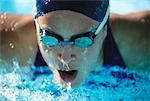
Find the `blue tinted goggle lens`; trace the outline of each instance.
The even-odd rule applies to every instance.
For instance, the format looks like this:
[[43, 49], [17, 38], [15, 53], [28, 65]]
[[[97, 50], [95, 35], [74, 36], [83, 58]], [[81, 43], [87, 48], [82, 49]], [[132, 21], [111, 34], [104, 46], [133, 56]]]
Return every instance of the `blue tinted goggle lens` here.
[[65, 41], [67, 42], [61, 41], [60, 41], [55, 37], [46, 35], [42, 37], [42, 42], [47, 46], [51, 47], [56, 46], [60, 44], [66, 45], [70, 45], [74, 44], [75, 45], [78, 47], [87, 47], [92, 45], [93, 43], [93, 41], [88, 37], [81, 37], [74, 39], [74, 42], [69, 42]]
[[79, 47], [87, 47], [92, 45], [93, 43], [93, 41], [88, 37], [81, 37], [76, 39], [75, 40], [75, 45]]
[[59, 42], [57, 38], [51, 36], [45, 35], [46, 36], [42, 37], [42, 41], [45, 45], [50, 47], [58, 45]]

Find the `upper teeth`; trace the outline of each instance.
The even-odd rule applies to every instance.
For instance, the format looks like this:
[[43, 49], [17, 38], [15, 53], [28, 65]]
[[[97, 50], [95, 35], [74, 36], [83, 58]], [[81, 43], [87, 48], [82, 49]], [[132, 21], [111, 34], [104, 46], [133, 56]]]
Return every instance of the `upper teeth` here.
[[68, 69], [64, 70], [60, 70], [63, 71], [71, 71]]

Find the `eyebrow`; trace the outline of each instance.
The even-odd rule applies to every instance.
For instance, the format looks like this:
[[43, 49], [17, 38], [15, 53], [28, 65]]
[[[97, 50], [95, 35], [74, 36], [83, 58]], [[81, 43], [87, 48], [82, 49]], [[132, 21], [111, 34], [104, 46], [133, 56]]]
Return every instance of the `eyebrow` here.
[[48, 28], [42, 29], [41, 27], [41, 29], [49, 32], [55, 34], [60, 35], [58, 33]]
[[39, 22], [38, 25], [39, 23], [39, 29], [42, 30], [48, 31], [48, 32], [53, 34], [60, 35], [58, 33], [52, 30], [51, 31], [51, 27], [44, 27], [40, 26]]
[[[58, 32], [56, 32], [48, 28], [44, 28], [46, 29], [40, 28], [43, 30], [47, 29], [45, 30], [47, 31], [54, 34], [62, 36], [63, 35], [58, 34]], [[84, 34], [89, 32], [93, 32], [93, 30], [96, 31], [98, 27], [94, 28], [89, 31], [77, 33], [74, 34]]]
[[[41, 29], [47, 31], [49, 35], [54, 35], [54, 36], [57, 35], [63, 38], [64, 39], [70, 39], [74, 36], [79, 35], [85, 35], [87, 33], [93, 32], [94, 30], [94, 35], [98, 27], [94, 28], [89, 31], [77, 33], [76, 34], [71, 36], [68, 38], [64, 38], [64, 36], [63, 36], [60, 34], [59, 34], [56, 32], [52, 30], [48, 27], [43, 28], [39, 26], [40, 28]], [[51, 33], [52, 34], [50, 34], [50, 33]]]

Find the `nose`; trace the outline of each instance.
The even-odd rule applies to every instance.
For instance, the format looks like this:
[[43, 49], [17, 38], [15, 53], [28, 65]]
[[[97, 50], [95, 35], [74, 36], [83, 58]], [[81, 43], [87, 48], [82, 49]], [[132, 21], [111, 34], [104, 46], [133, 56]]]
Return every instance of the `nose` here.
[[59, 59], [63, 59], [65, 61], [70, 61], [71, 59], [71, 61], [76, 59], [76, 55], [72, 53], [72, 51], [68, 49], [70, 48], [63, 48], [59, 54], [58, 53], [58, 57]]

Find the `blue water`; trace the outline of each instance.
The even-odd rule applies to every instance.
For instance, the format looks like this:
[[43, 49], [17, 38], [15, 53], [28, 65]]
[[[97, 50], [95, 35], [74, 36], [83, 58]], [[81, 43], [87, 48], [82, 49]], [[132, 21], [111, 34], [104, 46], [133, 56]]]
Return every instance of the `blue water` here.
[[83, 84], [76, 88], [72, 90], [67, 90], [60, 87], [52, 81], [53, 77], [53, 76], [49, 70], [48, 67], [42, 67], [38, 69], [33, 68], [35, 67], [28, 68], [22, 68], [24, 69], [18, 68], [13, 71], [14, 72], [9, 73], [5, 73], [1, 69], [0, 74], [0, 99], [4, 99], [6, 101], [6, 99], [12, 101], [149, 101], [150, 97], [150, 84], [149, 86], [150, 79], [150, 75], [149, 75], [145, 73], [138, 73], [138, 72], [126, 69], [125, 70], [120, 68], [121, 67], [114, 67], [110, 68], [102, 67], [95, 71], [91, 72], [86, 80]]
[[19, 14], [31, 14], [32, 13], [32, 9], [34, 4], [33, 1], [35, 0], [0, 0], [0, 12], [12, 13]]
[[[101, 67], [95, 71], [91, 72], [83, 84], [76, 88], [71, 90], [67, 90], [62, 88], [58, 86], [53, 81], [53, 76], [51, 72], [48, 67], [41, 67], [37, 68], [33, 67], [21, 67], [17, 64], [16, 63], [13, 67], [13, 71], [9, 72], [4, 68], [0, 68], [0, 101], [150, 101], [150, 74], [145, 72], [146, 73], [143, 73], [136, 71], [128, 69], [122, 69], [119, 67], [113, 67], [109, 68], [105, 67]], [[33, 0], [0, 0], [0, 12], [14, 13], [19, 14], [31, 14], [32, 12]], [[116, 11], [119, 13], [123, 13], [121, 12], [127, 13], [129, 13], [125, 11]], [[150, 2], [150, 0], [143, 0], [143, 2]], [[141, 10], [148, 9], [150, 8], [145, 8], [146, 6]], [[142, 4], [147, 6], [147, 3]], [[111, 0], [112, 3], [116, 2], [115, 0], [112, 2]], [[127, 7], [128, 9], [130, 8], [131, 10], [131, 7]], [[123, 0], [122, 3], [126, 1], [124, 0]], [[115, 5], [119, 5], [117, 4], [112, 4]], [[114, 8], [112, 8], [113, 12]], [[128, 0], [125, 2], [130, 1]], [[132, 9], [133, 10], [134, 6]]]

